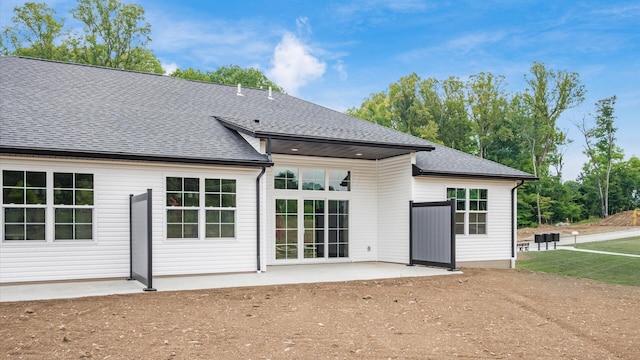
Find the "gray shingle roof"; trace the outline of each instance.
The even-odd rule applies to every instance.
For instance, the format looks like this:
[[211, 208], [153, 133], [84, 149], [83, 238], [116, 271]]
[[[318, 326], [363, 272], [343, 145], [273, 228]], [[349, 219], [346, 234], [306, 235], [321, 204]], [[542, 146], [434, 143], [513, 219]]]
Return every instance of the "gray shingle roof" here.
[[[214, 86], [217, 91], [211, 91], [208, 84], [177, 80], [168, 77], [95, 67], [3, 56], [0, 60], [0, 122], [2, 129], [0, 145], [3, 149], [36, 150], [117, 158], [179, 159], [185, 162], [261, 164], [269, 164], [268, 158], [257, 152], [237, 133], [226, 128], [211, 116], [217, 97], [223, 97], [221, 89], [232, 91], [226, 87]], [[210, 93], [212, 98], [207, 102]]]
[[414, 167], [414, 175], [449, 175], [479, 177], [501, 178], [510, 179], [525, 179], [534, 180], [536, 177], [528, 173], [488, 160], [477, 157], [454, 149], [439, 145], [436, 145], [434, 151], [428, 152], [418, 152], [416, 155], [416, 163]]
[[[268, 99], [266, 90], [242, 89], [243, 96], [236, 96], [237, 87], [189, 81], [163, 76], [89, 66], [15, 57], [0, 58], [0, 95], [2, 99], [0, 119], [3, 129], [0, 147], [15, 149], [39, 149], [79, 153], [185, 159], [185, 161], [214, 161], [266, 162], [267, 158], [254, 150], [235, 131], [228, 129], [229, 124], [248, 129], [255, 134], [294, 135], [300, 138], [324, 138], [381, 146], [399, 146], [415, 150], [430, 149], [431, 144], [423, 140], [301, 100], [285, 94], [273, 93], [273, 100]], [[254, 119], [260, 119], [259, 127], [255, 127]], [[215, 118], [232, 119], [221, 123]]]
[[418, 151], [416, 168], [420, 174], [449, 174], [516, 178], [534, 178], [529, 174], [442, 146], [435, 146], [436, 151], [425, 152], [434, 148], [430, 142], [284, 94], [274, 93], [269, 100], [266, 90], [242, 88], [243, 97], [236, 95], [237, 87], [183, 80], [164, 76], [89, 66], [15, 57], [0, 57], [0, 152], [26, 152], [98, 157], [248, 165], [269, 165], [268, 158], [254, 150], [234, 129], [254, 135], [285, 139], [326, 141], [364, 146], [396, 148]]

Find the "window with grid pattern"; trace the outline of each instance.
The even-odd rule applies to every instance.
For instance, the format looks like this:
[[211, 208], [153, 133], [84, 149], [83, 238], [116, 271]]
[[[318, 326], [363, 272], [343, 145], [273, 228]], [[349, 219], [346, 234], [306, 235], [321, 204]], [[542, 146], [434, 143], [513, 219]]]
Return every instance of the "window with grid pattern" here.
[[455, 200], [456, 211], [455, 214], [455, 228], [456, 234], [465, 235], [465, 213], [467, 208], [466, 205], [466, 189], [462, 188], [447, 188], [447, 200]]
[[46, 194], [47, 190], [46, 185], [46, 172], [20, 171], [4, 170], [2, 176], [3, 183], [2, 183], [4, 235], [3, 240], [7, 241], [26, 240], [46, 240], [46, 235], [45, 227], [46, 225], [46, 207], [47, 203]]
[[206, 238], [231, 238], [235, 237], [235, 222], [236, 194], [236, 180], [226, 179], [205, 179], [205, 209], [206, 213], [205, 220]]
[[275, 228], [276, 237], [275, 246], [275, 259], [298, 259], [298, 201], [294, 199], [276, 199]]
[[447, 188], [447, 200], [455, 200], [456, 208], [456, 214], [455, 223], [456, 234], [463, 235], [468, 235], [487, 234], [488, 198], [488, 190], [476, 188], [469, 189], [463, 188]]
[[167, 177], [166, 182], [167, 229], [167, 238], [198, 238], [198, 232], [200, 197], [200, 189], [199, 178]]
[[54, 240], [89, 240], [93, 239], [93, 225], [94, 183], [93, 174], [73, 173], [53, 173], [53, 180], [54, 222]]

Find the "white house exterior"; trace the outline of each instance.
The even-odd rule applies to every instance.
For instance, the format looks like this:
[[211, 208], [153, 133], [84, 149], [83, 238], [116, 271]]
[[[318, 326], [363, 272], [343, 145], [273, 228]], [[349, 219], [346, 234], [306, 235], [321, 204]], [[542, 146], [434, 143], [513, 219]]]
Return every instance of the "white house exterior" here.
[[110, 69], [11, 57], [0, 59], [0, 115], [2, 130], [0, 141], [0, 186], [2, 190], [0, 242], [0, 284], [128, 277], [130, 260], [129, 196], [152, 189], [153, 276], [262, 271], [277, 265], [374, 261], [409, 263], [409, 202], [447, 201], [454, 192], [460, 205], [456, 252], [458, 265], [509, 267], [516, 255], [513, 251], [514, 187], [533, 176], [281, 94], [268, 98], [265, 91], [232, 87]]
[[[514, 181], [504, 180], [500, 181], [492, 180], [455, 179], [431, 177], [415, 177], [414, 182], [414, 190], [413, 201], [421, 202], [441, 201], [447, 197], [447, 189], [462, 189], [468, 194], [471, 189], [481, 189], [487, 191], [487, 210], [482, 212], [486, 217], [486, 232], [479, 234], [474, 234], [470, 229], [470, 215], [469, 206], [466, 206], [466, 211], [457, 212], [464, 217], [463, 230], [456, 233], [456, 261], [462, 266], [479, 266], [508, 267], [512, 257], [511, 244], [512, 240], [511, 233], [512, 229], [511, 218], [512, 210], [511, 189], [517, 185]], [[467, 204], [471, 201], [468, 196], [464, 199]]]

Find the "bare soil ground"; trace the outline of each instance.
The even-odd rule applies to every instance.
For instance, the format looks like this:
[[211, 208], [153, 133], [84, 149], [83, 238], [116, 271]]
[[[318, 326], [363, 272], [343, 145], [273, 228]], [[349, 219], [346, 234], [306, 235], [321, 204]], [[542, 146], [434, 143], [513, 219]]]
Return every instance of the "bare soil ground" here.
[[144, 293], [64, 300], [0, 303], [0, 357], [8, 359], [351, 359], [449, 359], [453, 358], [530, 359], [638, 359], [640, 339], [640, 288], [605, 284], [593, 281], [515, 270], [463, 269], [465, 274], [439, 277], [390, 279], [386, 280], [173, 292]]
[[633, 211], [626, 211], [608, 217], [602, 220], [592, 223], [575, 225], [573, 224], [557, 226], [551, 225], [542, 225], [536, 228], [526, 228], [518, 229], [517, 236], [519, 241], [533, 241], [535, 233], [536, 234], [555, 232], [560, 233], [562, 237], [571, 235], [573, 231], [577, 231], [582, 235], [623, 230], [631, 228], [640, 228], [640, 219], [636, 220], [638, 225], [632, 227], [633, 215]]

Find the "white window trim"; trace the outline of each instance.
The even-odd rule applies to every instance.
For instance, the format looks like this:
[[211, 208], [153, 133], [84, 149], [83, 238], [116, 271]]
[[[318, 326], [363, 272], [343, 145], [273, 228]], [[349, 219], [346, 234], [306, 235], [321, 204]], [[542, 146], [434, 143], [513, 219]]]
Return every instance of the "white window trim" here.
[[[19, 246], [27, 244], [90, 244], [98, 242], [96, 237], [97, 229], [97, 204], [98, 200], [96, 194], [96, 174], [92, 171], [81, 171], [64, 169], [54, 170], [43, 170], [33, 166], [23, 167], [18, 166], [0, 169], [0, 189], [4, 189], [2, 172], [7, 171], [40, 172], [44, 172], [46, 177], [46, 204], [4, 204], [4, 196], [0, 202], [2, 213], [0, 216], [1, 220], [0, 239], [0, 244], [8, 246]], [[5, 208], [45, 208], [45, 240], [5, 240]], [[93, 205], [54, 205], [54, 173], [93, 174]], [[92, 239], [55, 239], [55, 208], [86, 208], [92, 210]]]
[[[455, 234], [459, 236], [472, 237], [487, 237], [489, 234], [489, 189], [487, 188], [476, 187], [456, 186], [445, 186], [444, 190], [445, 194], [445, 199], [449, 201], [448, 193], [448, 189], [465, 189], [465, 211], [458, 211], [456, 207], [455, 213], [464, 213], [464, 234]], [[470, 196], [470, 191], [474, 189], [487, 191], [487, 210], [481, 211], [474, 211], [470, 210], [470, 205], [471, 201]], [[482, 213], [486, 214], [485, 233], [477, 234], [472, 234], [469, 232], [470, 226], [470, 213]], [[453, 221], [455, 222], [455, 217]]]
[[[285, 165], [281, 166], [273, 166], [273, 173], [270, 180], [273, 182], [272, 190], [276, 192], [281, 191], [285, 191], [289, 193], [300, 191], [307, 193], [305, 194], [316, 193], [322, 194], [325, 193], [350, 193], [354, 190], [352, 189], [353, 181], [353, 170], [341, 168], [328, 167], [318, 166], [314, 167], [302, 166], [288, 166]], [[290, 169], [296, 171], [296, 178], [298, 185], [297, 189], [279, 189], [275, 187], [276, 169]], [[302, 189], [304, 179], [302, 175], [304, 170], [322, 170], [324, 173], [324, 189], [320, 190]], [[349, 190], [329, 190], [330, 182], [329, 173], [333, 171], [345, 171], [349, 172]]]
[[[236, 242], [239, 240], [238, 233], [239, 215], [238, 206], [239, 201], [238, 196], [239, 193], [238, 188], [239, 182], [238, 178], [226, 176], [213, 176], [209, 174], [163, 174], [163, 196], [162, 201], [164, 210], [163, 213], [163, 241], [168, 242], [185, 244], [190, 243], [213, 242], [217, 243], [228, 242]], [[199, 186], [199, 201], [197, 207], [174, 206], [168, 206], [166, 201], [167, 191], [167, 177], [183, 178], [197, 178]], [[168, 221], [167, 210], [198, 210], [198, 238], [169, 238], [167, 228]], [[205, 179], [234, 180], [236, 185], [236, 196], [235, 207], [205, 207]], [[234, 237], [206, 237], [206, 210], [234, 210]]]

